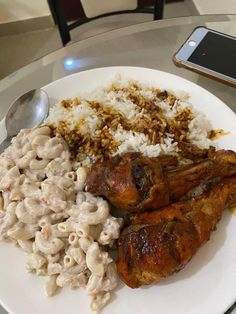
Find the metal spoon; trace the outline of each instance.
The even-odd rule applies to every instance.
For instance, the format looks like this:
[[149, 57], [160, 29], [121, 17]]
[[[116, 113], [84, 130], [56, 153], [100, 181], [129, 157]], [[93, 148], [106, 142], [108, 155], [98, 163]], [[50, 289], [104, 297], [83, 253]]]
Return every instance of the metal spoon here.
[[21, 129], [26, 128], [31, 128], [37, 125], [41, 124], [48, 115], [49, 111], [49, 101], [48, 96], [46, 92], [40, 89], [35, 89], [26, 93], [15, 100], [9, 109], [5, 118], [5, 124], [7, 132], [7, 137], [0, 145], [0, 153], [2, 153], [10, 144], [12, 137], [18, 134]]

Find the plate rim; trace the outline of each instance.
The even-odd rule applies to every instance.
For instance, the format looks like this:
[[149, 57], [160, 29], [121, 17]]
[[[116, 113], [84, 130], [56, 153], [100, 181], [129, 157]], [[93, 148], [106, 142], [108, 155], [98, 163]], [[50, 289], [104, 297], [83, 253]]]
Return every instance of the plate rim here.
[[55, 83], [62, 82], [74, 77], [92, 72], [99, 71], [108, 70], [106, 69], [113, 70], [118, 70], [116, 71], [128, 69], [139, 71], [139, 70], [150, 71], [150, 72], [164, 74], [176, 79], [180, 79], [184, 82], [198, 88], [199, 89], [203, 92], [207, 93], [219, 101], [228, 111], [236, 116], [236, 114], [230, 107], [225, 104], [223, 100], [222, 100], [207, 89], [201, 86], [196, 83], [189, 80], [183, 77], [169, 72], [151, 68], [138, 66], [109, 66], [105, 67], [98, 67], [90, 69], [80, 71], [80, 72], [73, 73], [69, 75], [60, 78], [48, 84], [41, 87], [43, 89], [52, 87]]

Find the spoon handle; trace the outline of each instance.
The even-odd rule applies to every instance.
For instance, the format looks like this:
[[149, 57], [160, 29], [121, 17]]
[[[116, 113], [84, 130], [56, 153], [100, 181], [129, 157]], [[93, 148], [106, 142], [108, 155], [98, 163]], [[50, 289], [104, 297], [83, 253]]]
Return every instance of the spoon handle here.
[[7, 136], [7, 137], [0, 145], [0, 154], [3, 153], [4, 150], [11, 144], [12, 136]]

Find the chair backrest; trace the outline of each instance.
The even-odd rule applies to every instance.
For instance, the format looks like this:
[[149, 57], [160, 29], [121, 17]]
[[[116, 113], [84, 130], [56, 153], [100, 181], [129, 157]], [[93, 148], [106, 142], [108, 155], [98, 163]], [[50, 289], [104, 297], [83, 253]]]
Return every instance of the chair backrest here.
[[[71, 40], [70, 31], [71, 30], [83, 24], [98, 18], [117, 14], [130, 13], [149, 13], [153, 14], [154, 20], [162, 19], [163, 15], [164, 4], [165, 0], [153, 0], [153, 7], [139, 7], [137, 4], [141, 1], [133, 0], [82, 0], [78, 2], [82, 6], [86, 17], [81, 18], [76, 21], [72, 23], [68, 24], [65, 12], [65, 8], [63, 6], [62, 0], [47, 0], [53, 17], [55, 22], [58, 26], [59, 31], [62, 42], [64, 46]], [[64, 2], [68, 4], [68, 0]]]

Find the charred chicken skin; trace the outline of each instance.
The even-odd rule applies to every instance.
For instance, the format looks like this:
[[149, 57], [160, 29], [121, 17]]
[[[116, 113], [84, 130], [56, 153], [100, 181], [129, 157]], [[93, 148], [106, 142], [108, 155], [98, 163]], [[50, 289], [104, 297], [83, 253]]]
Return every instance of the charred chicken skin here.
[[191, 200], [174, 203], [159, 211], [148, 212], [131, 217], [131, 224], [123, 230], [119, 239], [118, 246], [118, 256], [117, 269], [120, 277], [130, 288], [135, 288], [157, 282], [166, 277], [180, 270], [186, 265], [201, 246], [209, 240], [212, 231], [216, 229], [217, 223], [220, 219], [224, 208], [235, 206], [236, 202], [236, 175], [229, 178], [225, 178], [210, 191], [195, 199]]
[[210, 150], [206, 159], [186, 166], [182, 166], [171, 170], [167, 166], [174, 166], [175, 160], [169, 156], [158, 158], [149, 158], [137, 153], [128, 153], [121, 156], [116, 156], [102, 162], [98, 162], [93, 165], [87, 179], [87, 190], [97, 196], [103, 196], [108, 199], [113, 206], [131, 213], [138, 213], [147, 210], [153, 210], [167, 205], [175, 201], [202, 182], [217, 177], [222, 177], [229, 176], [236, 173], [236, 152], [224, 150], [214, 151]]

